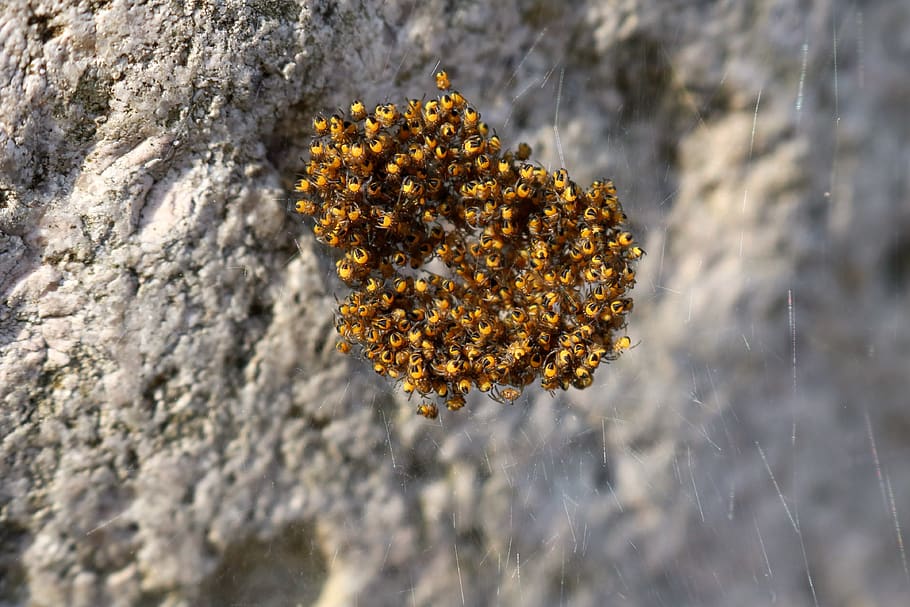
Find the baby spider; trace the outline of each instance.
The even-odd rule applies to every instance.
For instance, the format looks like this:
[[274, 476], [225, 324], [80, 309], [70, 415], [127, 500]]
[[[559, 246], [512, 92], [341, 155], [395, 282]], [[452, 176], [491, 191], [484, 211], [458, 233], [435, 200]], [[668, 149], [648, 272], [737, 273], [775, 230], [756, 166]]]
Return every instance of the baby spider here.
[[512, 404], [521, 396], [521, 391], [511, 387], [502, 388], [498, 386], [494, 386], [490, 393], [490, 397], [497, 402], [504, 404]]

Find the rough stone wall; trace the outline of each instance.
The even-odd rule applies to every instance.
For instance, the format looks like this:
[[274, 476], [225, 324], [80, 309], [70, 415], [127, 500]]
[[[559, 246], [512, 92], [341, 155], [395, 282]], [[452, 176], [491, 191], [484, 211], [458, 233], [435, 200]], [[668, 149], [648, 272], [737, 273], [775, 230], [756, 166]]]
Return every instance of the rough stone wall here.
[[[657, 0], [557, 3], [206, 1], [10, 0], [0, 16], [0, 605], [347, 605], [351, 604], [704, 605], [904, 604], [910, 593], [899, 528], [910, 525], [910, 415], [906, 400], [910, 337], [906, 306], [910, 264], [910, 122], [906, 118], [909, 10], [899, 3], [672, 3]], [[630, 333], [639, 345], [596, 376], [594, 388], [554, 395], [531, 393], [509, 409], [478, 398], [465, 410], [429, 423], [361, 361], [334, 352], [333, 295], [342, 291], [328, 259], [289, 208], [288, 191], [302, 162], [311, 114], [361, 97], [372, 102], [422, 95], [439, 61], [509, 145], [527, 139], [545, 166], [565, 165], [578, 182], [612, 175], [649, 255], [641, 264]]]

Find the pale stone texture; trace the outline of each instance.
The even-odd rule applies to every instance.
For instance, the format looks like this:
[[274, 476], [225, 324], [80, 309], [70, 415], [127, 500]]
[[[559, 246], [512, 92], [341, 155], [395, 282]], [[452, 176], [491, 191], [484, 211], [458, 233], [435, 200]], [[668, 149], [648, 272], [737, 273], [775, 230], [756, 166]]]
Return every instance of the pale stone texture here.
[[[900, 3], [796, 3], [539, 2], [524, 3], [223, 1], [9, 1], [0, 12], [0, 605], [556, 605], [895, 605], [910, 602], [910, 585], [896, 529], [910, 526], [907, 288], [910, 271], [908, 8]], [[531, 391], [510, 409], [478, 398], [464, 411], [428, 423], [362, 361], [335, 353], [332, 306], [343, 290], [332, 274], [332, 261], [289, 208], [289, 191], [307, 147], [310, 115], [362, 97], [369, 103], [430, 93], [437, 61], [509, 145], [527, 139], [545, 166], [565, 164], [578, 182], [612, 175], [645, 249], [629, 334], [639, 345], [596, 375], [592, 389], [553, 396]]]

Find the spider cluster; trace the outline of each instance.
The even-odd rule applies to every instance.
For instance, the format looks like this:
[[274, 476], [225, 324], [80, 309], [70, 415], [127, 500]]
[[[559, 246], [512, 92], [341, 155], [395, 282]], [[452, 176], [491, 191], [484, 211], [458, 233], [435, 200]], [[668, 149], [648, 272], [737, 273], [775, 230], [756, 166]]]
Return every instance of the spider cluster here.
[[[348, 115], [317, 116], [305, 176], [296, 183], [298, 213], [314, 218], [313, 232], [320, 241], [343, 252], [335, 267], [341, 280], [354, 289], [339, 305], [336, 327], [341, 337], [336, 347], [345, 354], [357, 343], [377, 373], [396, 379], [405, 392], [436, 398], [451, 410], [460, 409], [472, 388], [488, 393], [499, 402], [513, 402], [537, 378], [545, 390], [588, 387], [599, 363], [614, 359], [631, 344], [628, 336], [620, 336], [633, 303], [627, 295], [635, 280], [634, 261], [644, 254], [624, 226], [625, 218], [612, 181], [596, 181], [585, 190], [572, 181], [563, 168], [552, 173], [527, 161], [532, 150], [524, 143], [514, 152], [502, 150], [500, 141], [461, 94], [451, 88], [446, 72], [438, 72], [435, 81], [442, 94], [430, 100], [411, 99], [401, 108], [392, 103], [380, 104], [370, 114], [361, 100], [352, 103]], [[420, 403], [416, 412], [432, 419], [439, 413], [433, 401]]]

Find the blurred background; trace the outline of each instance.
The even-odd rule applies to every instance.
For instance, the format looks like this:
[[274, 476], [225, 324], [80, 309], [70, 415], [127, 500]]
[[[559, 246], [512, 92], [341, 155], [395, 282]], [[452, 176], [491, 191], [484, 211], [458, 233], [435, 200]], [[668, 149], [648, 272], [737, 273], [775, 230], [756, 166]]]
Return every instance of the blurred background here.
[[[220, 2], [75, 5], [16, 0], [0, 11], [2, 94], [0, 121], [0, 605], [700, 605], [901, 605], [910, 602], [910, 580], [904, 538], [910, 522], [910, 448], [908, 283], [910, 279], [910, 75], [910, 7], [892, 2], [497, 2]], [[595, 374], [593, 387], [553, 395], [530, 389], [511, 408], [477, 397], [464, 410], [429, 421], [414, 415], [415, 406], [356, 357], [334, 352], [333, 307], [345, 294], [330, 257], [293, 210], [292, 185], [304, 165], [313, 113], [435, 94], [432, 73], [442, 67], [510, 148], [526, 140], [543, 167], [565, 167], [578, 183], [612, 177], [643, 249], [628, 332], [636, 346]]]

